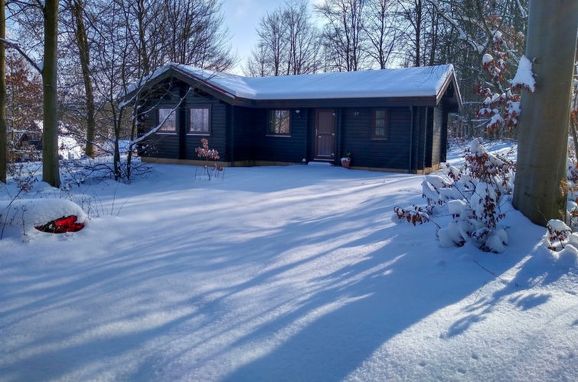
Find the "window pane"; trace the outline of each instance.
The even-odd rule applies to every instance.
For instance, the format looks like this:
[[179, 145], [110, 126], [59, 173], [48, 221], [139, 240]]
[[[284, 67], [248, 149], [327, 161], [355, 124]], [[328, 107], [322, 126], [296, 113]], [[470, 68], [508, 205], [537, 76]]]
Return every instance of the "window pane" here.
[[189, 133], [198, 133], [209, 134], [209, 108], [195, 108], [190, 110], [190, 116]]
[[172, 133], [176, 132], [176, 112], [171, 109], [159, 109], [159, 123], [163, 123], [159, 130], [161, 132], [167, 132]]
[[374, 127], [373, 132], [373, 136], [377, 138], [387, 138], [388, 119], [386, 110], [376, 110], [375, 113]]
[[268, 134], [275, 135], [290, 135], [290, 110], [272, 110], [269, 115], [269, 127]]

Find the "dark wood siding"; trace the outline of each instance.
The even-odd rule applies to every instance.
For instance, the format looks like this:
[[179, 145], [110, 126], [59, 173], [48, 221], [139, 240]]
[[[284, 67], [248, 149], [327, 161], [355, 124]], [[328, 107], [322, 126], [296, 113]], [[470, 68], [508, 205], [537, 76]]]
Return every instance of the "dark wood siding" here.
[[[176, 159], [198, 159], [195, 153], [195, 148], [201, 145], [200, 141], [203, 137], [208, 139], [210, 147], [218, 150], [223, 161], [229, 160], [229, 154], [227, 144], [227, 119], [230, 106], [205, 93], [192, 89], [176, 112], [177, 134], [156, 133], [146, 143], [149, 148], [145, 155], [154, 157]], [[143, 132], [146, 132], [158, 125], [159, 121], [158, 109], [165, 108], [174, 108], [185, 94], [188, 88], [186, 84], [177, 81], [162, 98], [150, 98], [145, 106], [152, 109], [145, 118]], [[210, 134], [204, 135], [193, 135], [187, 134], [190, 115], [190, 108], [203, 106], [209, 107]]]
[[230, 106], [206, 94], [200, 94], [195, 92], [189, 94], [182, 106], [185, 112], [186, 120], [182, 127], [183, 131], [187, 132], [190, 115], [190, 108], [206, 106], [210, 108], [210, 112], [209, 116], [210, 122], [210, 133], [208, 136], [200, 135], [195, 135], [185, 134], [185, 140], [186, 154], [185, 159], [198, 159], [195, 152], [195, 148], [201, 145], [200, 139], [204, 138], [208, 139], [210, 147], [219, 151], [222, 162], [230, 160], [227, 144], [227, 125], [228, 109]]
[[352, 166], [386, 168], [407, 170], [409, 163], [409, 150], [411, 115], [410, 108], [387, 108], [389, 117], [387, 140], [372, 140], [373, 108], [346, 108], [341, 111], [341, 135], [340, 139], [341, 145], [340, 155], [350, 152], [352, 156]]
[[441, 153], [442, 135], [443, 115], [443, 111], [441, 107], [435, 107], [433, 113], [433, 128], [432, 151], [432, 164], [436, 165], [440, 164]]
[[426, 135], [425, 140], [426, 138], [425, 145], [425, 167], [432, 167], [432, 155], [433, 133], [433, 108], [427, 106], [425, 113]]
[[250, 161], [255, 159], [255, 152], [257, 144], [257, 134], [259, 130], [257, 114], [254, 109], [250, 109], [241, 107], [234, 106], [232, 109], [231, 124], [233, 127], [233, 140], [234, 148], [233, 147], [234, 156], [233, 161]]
[[410, 142], [411, 150], [411, 162], [410, 171], [413, 172], [424, 169], [426, 165], [427, 137], [427, 108], [423, 107], [412, 107], [411, 109], [413, 114], [412, 119], [413, 121], [412, 134]]
[[[144, 147], [143, 155], [162, 158], [178, 158], [179, 148], [179, 138], [178, 131], [174, 134], [165, 134], [158, 133], [151, 136], [141, 147]], [[143, 124], [142, 132], [147, 132], [159, 125], [159, 115], [158, 110], [163, 108], [172, 109], [179, 102], [179, 86], [173, 86], [168, 93], [164, 93], [162, 97], [149, 99], [144, 108], [150, 110], [146, 115]], [[176, 122], [178, 127], [181, 122], [181, 118], [180, 113], [176, 112]]]
[[255, 160], [264, 161], [299, 163], [308, 158], [308, 127], [309, 113], [308, 109], [290, 109], [290, 119], [291, 133], [289, 137], [268, 135], [267, 127], [268, 123], [268, 111], [272, 109], [261, 109], [254, 110], [255, 116], [255, 125], [257, 128], [257, 136], [255, 140]]
[[449, 109], [448, 105], [443, 104], [442, 113], [441, 139], [440, 150], [440, 161], [444, 163], [447, 159], [448, 132], [448, 115]]

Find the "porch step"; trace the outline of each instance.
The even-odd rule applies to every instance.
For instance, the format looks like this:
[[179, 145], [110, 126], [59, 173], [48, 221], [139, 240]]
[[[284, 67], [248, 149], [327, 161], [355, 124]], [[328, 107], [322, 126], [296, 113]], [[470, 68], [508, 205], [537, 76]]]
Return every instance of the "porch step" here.
[[308, 162], [308, 165], [317, 166], [333, 166], [333, 162], [327, 161], [313, 160], [315, 161], [312, 161]]

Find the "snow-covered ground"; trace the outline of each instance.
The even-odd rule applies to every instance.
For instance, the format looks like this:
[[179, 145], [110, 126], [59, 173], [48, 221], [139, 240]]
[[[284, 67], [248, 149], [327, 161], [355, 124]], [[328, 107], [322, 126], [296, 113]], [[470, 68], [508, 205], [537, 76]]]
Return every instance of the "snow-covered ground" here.
[[[194, 180], [194, 166], [153, 165], [151, 174], [128, 185], [106, 182], [81, 188], [73, 198], [94, 215], [84, 231], [68, 235], [50, 235], [28, 230], [24, 240], [17, 228], [6, 233], [0, 244], [0, 381], [94, 380], [173, 381], [406, 381], [571, 381], [578, 380], [578, 278], [576, 269], [560, 267], [541, 243], [545, 229], [532, 225], [515, 210], [508, 211], [510, 245], [502, 255], [483, 253], [473, 247], [442, 249], [435, 240], [435, 225], [413, 226], [392, 221], [392, 207], [421, 203], [421, 176], [357, 171], [321, 166], [226, 168], [224, 180]], [[34, 198], [51, 195], [43, 189]]]

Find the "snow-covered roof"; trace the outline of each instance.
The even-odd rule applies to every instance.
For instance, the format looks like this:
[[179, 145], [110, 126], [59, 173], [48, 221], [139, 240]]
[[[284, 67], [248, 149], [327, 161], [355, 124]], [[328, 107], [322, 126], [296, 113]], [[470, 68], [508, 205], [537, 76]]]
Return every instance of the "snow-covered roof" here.
[[[269, 77], [247, 77], [225, 73], [209, 71], [180, 64], [167, 64], [140, 81], [143, 85], [161, 76], [169, 70], [174, 70], [195, 80], [200, 81], [232, 97], [253, 100], [290, 100], [313, 99], [366, 98], [425, 97], [438, 97], [445, 89], [448, 82], [454, 75], [454, 69], [452, 64], [424, 67], [358, 71], [354, 72], [338, 72], [301, 75]], [[135, 90], [138, 86], [134, 85], [129, 89], [129, 93]]]

